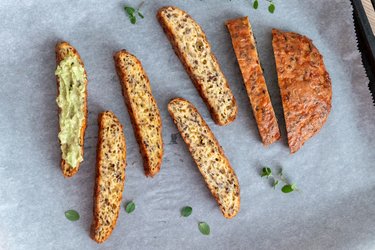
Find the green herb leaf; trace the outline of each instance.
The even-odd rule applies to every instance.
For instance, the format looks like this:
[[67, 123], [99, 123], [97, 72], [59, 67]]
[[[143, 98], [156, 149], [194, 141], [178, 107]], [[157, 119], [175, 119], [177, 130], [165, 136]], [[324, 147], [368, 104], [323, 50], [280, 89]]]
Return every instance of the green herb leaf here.
[[139, 18], [140, 16], [143, 20], [144, 17], [142, 13], [138, 11], [138, 13], [137, 11]]
[[133, 24], [137, 23], [136, 22], [136, 17], [135, 16], [131, 16], [130, 18], [130, 22]]
[[125, 6], [124, 9], [126, 11], [129, 16], [133, 16], [135, 12], [135, 9], [131, 7], [127, 6]]
[[287, 184], [283, 186], [281, 190], [283, 193], [288, 193], [293, 192], [296, 188], [295, 184]]
[[131, 201], [127, 203], [125, 207], [125, 209], [128, 214], [132, 213], [135, 209], [135, 203], [132, 201]]
[[254, 9], [258, 9], [259, 4], [258, 0], [255, 0], [253, 3], [253, 7]]
[[274, 180], [274, 181], [273, 185], [272, 185], [275, 190], [277, 188], [275, 187], [279, 184], [279, 180]]
[[186, 217], [190, 216], [192, 213], [192, 208], [193, 207], [187, 206], [181, 209], [181, 216]]
[[268, 8], [268, 10], [270, 13], [274, 13], [275, 9], [275, 5], [272, 3], [271, 3]]
[[73, 210], [69, 210], [65, 212], [65, 215], [67, 219], [71, 221], [75, 221], [79, 220], [80, 216], [77, 211]]
[[262, 170], [261, 177], [267, 177], [271, 176], [272, 172], [271, 168], [267, 167], [264, 167]]
[[199, 222], [198, 226], [200, 231], [203, 235], [209, 235], [210, 233], [210, 229], [209, 225], [205, 222]]

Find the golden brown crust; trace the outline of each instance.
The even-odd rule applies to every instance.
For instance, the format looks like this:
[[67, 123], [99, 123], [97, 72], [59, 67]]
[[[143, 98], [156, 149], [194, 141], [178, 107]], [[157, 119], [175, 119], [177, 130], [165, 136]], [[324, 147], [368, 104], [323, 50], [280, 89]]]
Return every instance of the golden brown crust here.
[[254, 116], [258, 126], [258, 130], [264, 145], [267, 146], [280, 139], [280, 133], [275, 113], [271, 101], [263, 74], [263, 71], [260, 64], [256, 46], [256, 44], [248, 17], [243, 17], [227, 21], [226, 24], [231, 36], [233, 46], [242, 75], [249, 99], [251, 103]]
[[[55, 48], [56, 58], [56, 65], [59, 65], [62, 60], [63, 60], [68, 56], [75, 56], [83, 67], [84, 69], [84, 64], [79, 54], [75, 48], [66, 42], [62, 41], [57, 43]], [[80, 138], [80, 142], [82, 153], [82, 157], [84, 153], [84, 138], [85, 132], [87, 125], [87, 83], [88, 83], [86, 70], [85, 69], [84, 74], [86, 81], [84, 82], [85, 86], [84, 114], [85, 113], [81, 129]], [[74, 168], [64, 161], [66, 160], [61, 159], [61, 167], [64, 177], [71, 177], [75, 175], [78, 171], [80, 166], [80, 162]], [[60, 83], [58, 77], [56, 77], [57, 83], [57, 91], [58, 89], [57, 97], [59, 94], [59, 89]], [[59, 114], [61, 111], [59, 108]]]
[[[187, 145], [190, 152], [209, 189], [217, 202], [224, 216], [229, 219], [237, 215], [240, 208], [240, 189], [237, 177], [221, 146], [205, 121], [194, 106], [186, 100], [182, 98], [175, 98], [168, 103], [168, 110], [183, 139]], [[182, 126], [184, 123], [173, 110], [172, 106], [176, 103], [181, 103], [186, 104], [191, 112], [192, 118], [185, 118], [188, 120], [198, 124], [195, 126], [185, 131]], [[208, 151], [206, 152], [201, 152], [202, 148], [193, 147], [193, 138], [199, 138], [200, 133], [206, 134], [209, 139], [208, 141], [208, 145], [200, 145]], [[197, 152], [206, 158], [202, 162], [210, 166], [209, 167], [208, 171], [203, 167], [201, 162], [196, 158]], [[205, 161], [211, 157], [215, 158], [215, 163], [210, 162], [209, 164]], [[227, 197], [220, 197], [220, 191], [224, 188], [225, 192], [224, 196], [229, 196]], [[215, 175], [219, 172], [221, 176]], [[210, 168], [216, 169], [211, 171]], [[210, 180], [214, 184], [210, 184]], [[217, 149], [218, 154], [215, 153]], [[204, 154], [208, 152], [209, 155]], [[194, 133], [191, 129], [195, 130]]]
[[291, 153], [298, 151], [308, 139], [315, 135], [322, 127], [326, 121], [331, 109], [332, 90], [330, 77], [325, 67], [322, 56], [309, 38], [293, 32], [282, 32], [273, 28], [273, 41], [272, 41], [275, 57], [279, 85], [281, 94], [288, 137], [288, 142]]
[[[227, 80], [222, 72], [220, 65], [217, 60], [216, 56], [211, 52], [210, 56], [217, 67], [219, 73], [220, 72], [225, 80], [225, 87], [228, 91], [228, 96], [231, 100], [231, 104], [233, 107], [233, 111], [227, 119], [223, 119], [215, 106], [209, 99], [203, 88], [203, 84], [201, 80], [194, 74], [192, 66], [188, 64], [187, 60], [179, 48], [177, 44], [177, 39], [175, 36], [171, 26], [168, 25], [166, 21], [163, 17], [163, 12], [169, 8], [181, 11], [186, 17], [196, 23], [194, 19], [190, 15], [176, 7], [172, 6], [167, 6], [159, 9], [157, 13], [157, 18], [169, 40], [175, 53], [178, 57], [183, 65], [195, 87], [206, 104], [215, 123], [222, 126], [231, 123], [236, 118], [238, 111], [236, 100], [231, 91], [228, 84]], [[202, 37], [204, 42], [210, 51], [211, 47], [203, 30], [200, 27], [200, 34]]]
[[[99, 114], [98, 118], [99, 132], [97, 148], [96, 167], [96, 179], [94, 191], [94, 204], [93, 211], [94, 215], [90, 233], [92, 239], [99, 243], [103, 243], [111, 234], [116, 225], [117, 220], [121, 206], [122, 195], [126, 176], [126, 141], [123, 131], [123, 127], [115, 115], [111, 111], [106, 111]], [[110, 138], [105, 138], [105, 133], [116, 128], [118, 135], [117, 141], [120, 141], [120, 145], [114, 145], [107, 140]], [[112, 164], [111, 159], [111, 154], [115, 154], [116, 159], [118, 160], [118, 164]], [[103, 203], [108, 207], [102, 207]], [[103, 215], [109, 218], [102, 218]], [[109, 126], [105, 124], [113, 123]], [[113, 193], [111, 197], [111, 192]]]
[[[151, 177], [155, 176], [159, 172], [162, 163], [163, 151], [162, 128], [162, 123], [159, 110], [156, 102], [152, 94], [152, 92], [149, 79], [140, 61], [133, 55], [125, 50], [121, 50], [114, 55], [115, 65], [122, 87], [122, 91], [135, 134], [137, 141], [139, 145], [144, 164], [145, 175]], [[141, 119], [141, 111], [137, 106], [134, 98], [138, 98], [135, 93], [135, 84], [144, 85], [143, 93], [146, 97], [149, 105], [148, 110], [145, 110], [147, 119]], [[153, 133], [156, 141], [152, 143], [147, 133]], [[140, 83], [135, 78], [140, 76]], [[127, 75], [132, 75], [131, 79]], [[142, 105], [146, 105], [144, 102]], [[129, 65], [130, 63], [134, 65]]]

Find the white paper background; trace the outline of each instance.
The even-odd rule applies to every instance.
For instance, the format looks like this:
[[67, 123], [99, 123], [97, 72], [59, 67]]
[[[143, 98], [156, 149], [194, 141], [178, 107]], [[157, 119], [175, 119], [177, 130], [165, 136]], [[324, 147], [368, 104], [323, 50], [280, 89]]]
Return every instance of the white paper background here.
[[[0, 4], [0, 225], [0, 249], [375, 249], [375, 150], [375, 110], [367, 87], [368, 83], [357, 48], [350, 1], [312, 1], [276, 1], [276, 14], [268, 14], [266, 4], [262, 0], [258, 11], [253, 10], [247, 0], [221, 1], [147, 1], [143, 8], [145, 18], [132, 26], [123, 10], [124, 1], [30, 0], [2, 0]], [[289, 155], [271, 44], [271, 27], [302, 33], [311, 38], [324, 56], [326, 65], [332, 79], [333, 93], [332, 111], [324, 128], [295, 155]], [[222, 66], [239, 105], [239, 113], [235, 122], [225, 128], [215, 125], [155, 18], [157, 9], [168, 4], [176, 5], [189, 12], [203, 27]], [[222, 145], [238, 176], [241, 188], [241, 211], [233, 220], [223, 218], [179, 135], [176, 145], [170, 145], [171, 134], [177, 132], [166, 110], [168, 100], [178, 96], [186, 98], [196, 105]], [[93, 193], [97, 136], [97, 114], [105, 110], [113, 110], [124, 125], [127, 142], [127, 175], [123, 201], [135, 200], [136, 211], [128, 216], [122, 207], [115, 230], [107, 242], [99, 246], [89, 238], [89, 229], [92, 219]], [[58, 128], [56, 96], [54, 45], [60, 40], [66, 40], [78, 49], [86, 65], [89, 80], [88, 91], [88, 126], [85, 139], [85, 160], [78, 174], [71, 179], [64, 179], [59, 168], [60, 152], [57, 138]], [[165, 153], [161, 172], [151, 180], [144, 176], [142, 163], [122, 96], [112, 57], [114, 52], [124, 48], [135, 54], [142, 62], [149, 76], [154, 94], [162, 113]], [[266, 149], [261, 144], [224, 20], [250, 15], [269, 89], [282, 131], [282, 140]], [[286, 195], [278, 190], [274, 191], [258, 173], [264, 164], [276, 168], [282, 166], [286, 174], [303, 191]], [[63, 214], [67, 209], [76, 209], [82, 218], [76, 222], [68, 221]], [[211, 236], [200, 235], [197, 227], [198, 221], [206, 221], [211, 227]], [[179, 210], [186, 205], [193, 206], [193, 215], [182, 219]], [[139, 1], [129, 1], [135, 6]]]

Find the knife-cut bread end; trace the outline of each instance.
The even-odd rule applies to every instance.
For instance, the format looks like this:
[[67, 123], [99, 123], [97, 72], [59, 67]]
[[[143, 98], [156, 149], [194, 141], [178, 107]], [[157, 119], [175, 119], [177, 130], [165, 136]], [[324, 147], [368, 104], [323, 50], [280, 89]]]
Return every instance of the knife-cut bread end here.
[[211, 46], [204, 32], [197, 22], [186, 12], [174, 6], [167, 6], [158, 10], [157, 14], [157, 18], [169, 40], [176, 54], [179, 58], [197, 90], [207, 106], [215, 123], [222, 126], [230, 123], [235, 120], [238, 110], [236, 100], [230, 88], [227, 80], [221, 69], [217, 59], [211, 49]]
[[288, 137], [288, 142], [291, 153], [297, 152], [304, 144], [309, 139], [319, 132], [325, 123], [329, 115], [331, 108], [332, 90], [331, 81], [323, 60], [323, 57], [310, 39], [305, 36], [292, 32], [284, 32], [273, 28], [272, 32], [273, 38], [272, 42], [275, 59], [279, 85]]
[[[79, 62], [84, 69], [84, 64], [79, 54], [75, 48], [71, 45], [65, 41], [57, 42], [55, 49], [56, 59], [56, 64], [59, 65], [62, 60], [69, 56], [73, 56], [77, 58]], [[84, 73], [85, 83], [84, 81], [86, 92], [85, 90], [84, 111], [84, 118], [83, 123], [81, 128], [80, 139], [81, 151], [83, 157], [84, 151], [84, 137], [87, 124], [87, 74], [85, 69]], [[76, 166], [72, 166], [65, 162], [65, 160], [61, 159], [61, 167], [64, 177], [71, 177], [75, 175], [78, 171], [80, 166], [80, 162]], [[57, 83], [57, 88], [58, 92], [57, 95], [59, 95], [59, 89], [60, 83], [58, 77], [56, 77]], [[60, 114], [60, 109], [59, 112]]]
[[121, 205], [122, 195], [125, 181], [126, 155], [126, 144], [122, 126], [116, 116], [111, 111], [107, 111], [100, 114], [98, 119], [99, 125], [99, 132], [97, 152], [96, 179], [94, 195], [94, 211], [93, 222], [91, 228], [91, 236], [96, 242], [101, 243], [105, 241], [111, 234], [116, 224]]
[[152, 94], [152, 92], [149, 79], [140, 61], [133, 55], [125, 50], [122, 50], [117, 52], [114, 56], [115, 63], [117, 71], [122, 87], [124, 99], [129, 113], [143, 160], [145, 175], [151, 177], [155, 176], [160, 170], [163, 154], [162, 123], [159, 110], [156, 102]]
[[216, 200], [220, 208], [223, 215], [228, 219], [233, 217], [239, 212], [240, 206], [240, 189], [237, 177], [217, 140], [208, 126], [195, 107], [185, 99], [177, 98], [170, 101], [168, 105], [168, 110], [174, 121], [181, 135], [188, 147], [191, 154], [209, 189]]

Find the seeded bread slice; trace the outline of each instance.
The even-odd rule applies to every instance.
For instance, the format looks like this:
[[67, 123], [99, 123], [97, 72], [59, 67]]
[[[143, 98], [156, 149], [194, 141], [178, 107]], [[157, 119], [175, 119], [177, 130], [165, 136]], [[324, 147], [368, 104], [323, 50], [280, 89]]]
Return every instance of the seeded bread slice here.
[[122, 84], [123, 94], [128, 110], [140, 149], [140, 151], [143, 157], [145, 174], [152, 177], [158, 173], [162, 162], [163, 152], [162, 129], [162, 123], [159, 110], [156, 102], [153, 96], [149, 80], [144, 70], [140, 61], [133, 55], [124, 50], [121, 50], [115, 54], [114, 58], [118, 75]]
[[230, 89], [227, 81], [218, 63], [216, 58], [212, 52], [211, 47], [207, 39], [205, 34], [199, 25], [184, 11], [176, 7], [169, 6], [161, 8], [158, 12], [157, 17], [172, 45], [176, 54], [180, 59], [195, 86], [208, 107], [215, 122], [219, 125], [226, 125], [233, 121], [236, 117], [238, 110], [235, 98]]
[[230, 33], [234, 50], [238, 61], [248, 96], [252, 106], [253, 114], [257, 123], [259, 133], [264, 145], [267, 146], [280, 139], [280, 133], [275, 114], [268, 91], [262, 68], [259, 59], [256, 47], [256, 44], [248, 17], [239, 18], [227, 21], [226, 25]]
[[182, 137], [187, 145], [192, 156], [208, 187], [218, 203], [225, 218], [232, 218], [237, 214], [240, 208], [240, 190], [238, 180], [236, 175], [217, 140], [208, 126], [195, 107], [189, 102], [181, 98], [176, 98], [169, 102], [168, 106], [168, 110], [174, 121]]
[[91, 236], [96, 242], [101, 243], [105, 241], [111, 234], [116, 224], [120, 208], [125, 179], [126, 157], [126, 144], [122, 126], [116, 116], [111, 111], [107, 111], [100, 114], [98, 119], [99, 127], [99, 133], [97, 151], [96, 180], [94, 194], [94, 211], [93, 222], [91, 228]]
[[298, 151], [308, 139], [315, 135], [322, 127], [326, 121], [330, 112], [331, 108], [332, 90], [330, 77], [325, 67], [322, 56], [309, 38], [293, 32], [283, 32], [275, 29], [272, 31], [273, 37], [272, 43], [275, 57], [278, 78], [278, 82], [280, 89], [288, 138], [288, 142], [291, 153]]
[[[56, 56], [56, 64], [59, 65], [62, 60], [69, 56], [73, 56], [77, 58], [81, 65], [84, 67], [84, 64], [79, 54], [75, 48], [68, 43], [63, 41], [56, 44], [55, 52]], [[85, 91], [84, 108], [84, 119], [81, 128], [80, 139], [81, 151], [83, 157], [84, 151], [84, 138], [85, 132], [87, 125], [87, 82], [88, 84], [86, 71], [85, 69], [84, 76]], [[64, 177], [71, 177], [77, 173], [80, 166], [79, 162], [76, 166], [71, 166], [62, 159], [61, 160], [61, 167]], [[59, 96], [59, 92], [60, 82], [58, 77], [56, 77], [57, 83], [57, 89], [58, 91], [57, 96]], [[59, 109], [59, 114], [61, 111]]]

